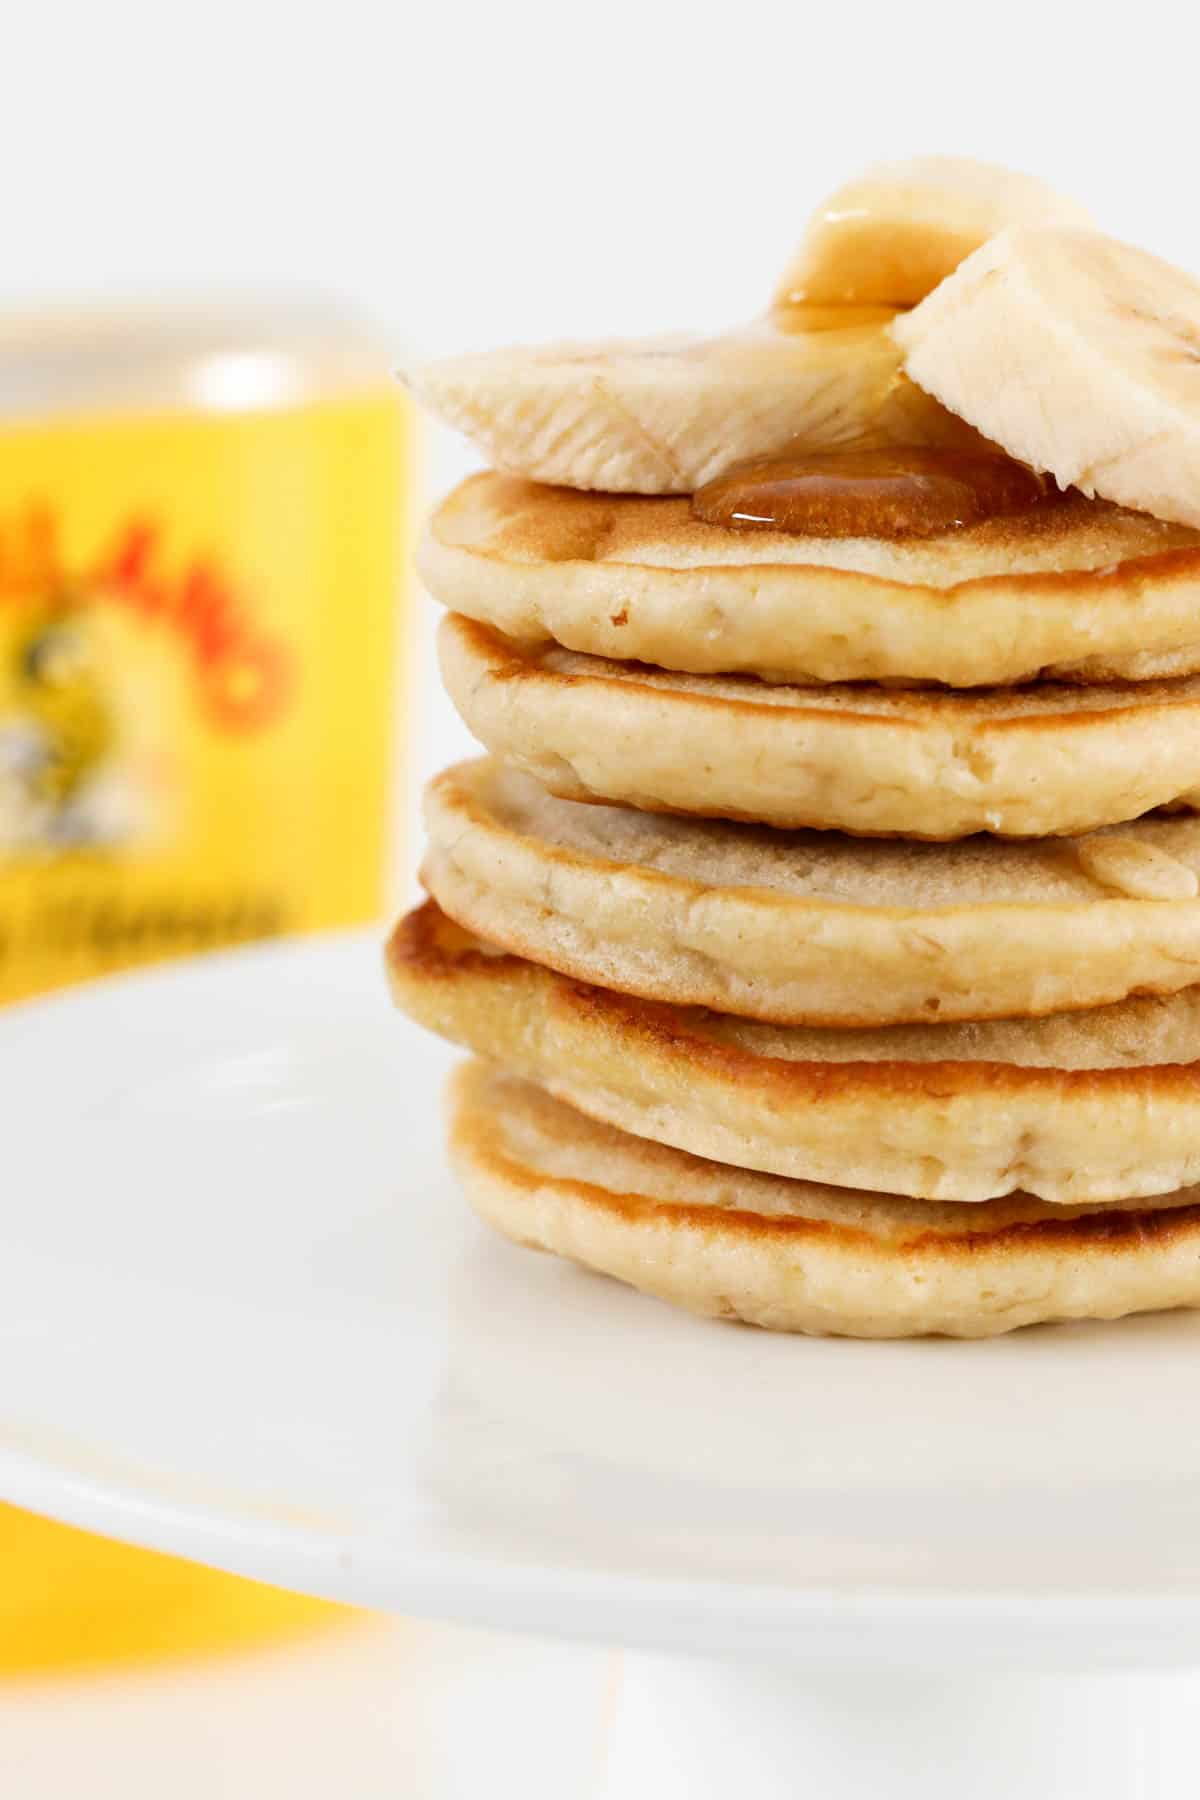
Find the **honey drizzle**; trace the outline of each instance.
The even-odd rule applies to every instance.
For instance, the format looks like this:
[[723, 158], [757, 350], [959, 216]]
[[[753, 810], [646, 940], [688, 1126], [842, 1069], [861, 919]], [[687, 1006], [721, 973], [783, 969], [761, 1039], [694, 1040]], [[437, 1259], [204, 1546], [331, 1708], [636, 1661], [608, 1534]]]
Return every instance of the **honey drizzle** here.
[[768, 530], [829, 538], [868, 537], [882, 539], [927, 538], [997, 517], [1025, 512], [1059, 496], [1053, 482], [1000, 453], [957, 448], [903, 445], [769, 456], [739, 463], [702, 487], [692, 498], [693, 514], [706, 522], [736, 530]]

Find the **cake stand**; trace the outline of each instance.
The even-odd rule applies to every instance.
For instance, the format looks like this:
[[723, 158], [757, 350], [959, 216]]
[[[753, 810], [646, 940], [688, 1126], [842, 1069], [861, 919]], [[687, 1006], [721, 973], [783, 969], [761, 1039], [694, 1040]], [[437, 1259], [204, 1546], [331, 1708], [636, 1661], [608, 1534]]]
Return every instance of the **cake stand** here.
[[1200, 1756], [1193, 1664], [1200, 1663], [1200, 1315], [1029, 1331], [989, 1342], [864, 1343], [787, 1338], [692, 1319], [605, 1280], [494, 1240], [466, 1212], [442, 1160], [439, 1089], [451, 1055], [391, 1012], [374, 938], [313, 939], [127, 977], [8, 1012], [0, 1021], [0, 1078], [8, 1102], [0, 1222], [0, 1496], [75, 1524], [315, 1593], [380, 1608], [623, 1646], [601, 1795], [700, 1800], [739, 1787], [765, 1800], [818, 1786], [824, 1800], [863, 1795], [1193, 1795]]

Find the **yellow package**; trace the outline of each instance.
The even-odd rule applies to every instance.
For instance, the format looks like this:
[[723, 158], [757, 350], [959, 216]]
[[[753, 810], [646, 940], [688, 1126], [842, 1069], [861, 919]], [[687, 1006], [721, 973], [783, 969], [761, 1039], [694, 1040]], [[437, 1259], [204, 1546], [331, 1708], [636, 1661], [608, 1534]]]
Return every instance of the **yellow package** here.
[[0, 1504], [0, 1679], [103, 1670], [130, 1663], [149, 1663], [267, 1645], [368, 1620], [368, 1614], [78, 1531]]
[[409, 420], [384, 358], [353, 328], [309, 311], [165, 312], [0, 325], [0, 996], [7, 1000], [137, 962], [373, 918], [384, 903], [396, 692], [396, 616], [410, 474]]

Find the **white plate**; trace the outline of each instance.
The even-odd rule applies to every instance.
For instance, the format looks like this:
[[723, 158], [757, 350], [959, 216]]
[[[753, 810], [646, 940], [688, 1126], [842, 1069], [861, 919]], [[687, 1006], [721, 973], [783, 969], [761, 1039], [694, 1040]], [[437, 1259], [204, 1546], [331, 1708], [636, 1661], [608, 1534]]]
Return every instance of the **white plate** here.
[[0, 1494], [66, 1520], [315, 1592], [399, 1610], [655, 1647], [762, 1651], [838, 1661], [1109, 1664], [1200, 1659], [1200, 1316], [1169, 1316], [1105, 1326], [1033, 1330], [989, 1343], [868, 1344], [783, 1338], [690, 1319], [616, 1285], [496, 1241], [468, 1216], [442, 1163], [438, 1091], [450, 1054], [393, 1014], [385, 997], [378, 944], [360, 938], [308, 941], [114, 981], [0, 1019], [0, 1081], [7, 1109], [0, 1214]]

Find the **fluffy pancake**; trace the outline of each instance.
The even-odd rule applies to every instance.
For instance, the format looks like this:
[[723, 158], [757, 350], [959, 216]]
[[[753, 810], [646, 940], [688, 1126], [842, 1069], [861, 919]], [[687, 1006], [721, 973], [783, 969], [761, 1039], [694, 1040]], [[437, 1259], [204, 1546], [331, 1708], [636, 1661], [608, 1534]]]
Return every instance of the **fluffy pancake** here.
[[1081, 681], [1172, 676], [1200, 671], [1200, 532], [1073, 495], [1055, 505], [916, 541], [812, 538], [764, 530], [732, 531], [694, 519], [688, 499], [580, 493], [486, 472], [463, 483], [436, 509], [423, 542], [419, 565], [430, 591], [449, 608], [493, 625], [509, 637], [694, 674], [741, 673], [800, 683], [879, 681], [970, 687], [1013, 684], [1047, 675]]
[[1200, 1190], [1183, 1191], [1147, 1207], [1063, 1212], [1023, 1196], [964, 1209], [736, 1170], [633, 1137], [583, 1117], [528, 1084], [476, 1062], [457, 1073], [452, 1090], [451, 1157], [469, 1198], [484, 1218], [516, 1242], [557, 1253], [697, 1313], [783, 1330], [882, 1338], [932, 1334], [981, 1338], [1040, 1321], [1099, 1318], [1200, 1303]]
[[653, 1004], [580, 983], [471, 939], [429, 903], [399, 924], [387, 949], [395, 1001], [420, 1023], [535, 1082], [589, 1115], [638, 1135], [742, 1168], [941, 1201], [979, 1202], [1023, 1189], [1052, 1204], [1088, 1204], [1155, 1195], [1200, 1180], [1200, 991], [1041, 1020], [903, 1027], [867, 1032], [772, 1027], [705, 1011]]
[[1111, 1003], [1133, 993], [1174, 992], [1200, 979], [1200, 818], [1159, 817], [1073, 839], [1008, 843], [985, 837], [925, 845], [677, 818], [556, 799], [521, 773], [486, 759], [446, 770], [427, 789], [425, 884], [449, 916], [485, 939], [564, 973], [651, 999], [704, 1006], [779, 1023], [864, 1026], [932, 1019], [964, 1020], [1038, 1015]]
[[475, 621], [450, 614], [438, 634], [444, 683], [467, 725], [489, 750], [534, 777], [553, 794], [572, 800], [613, 802], [648, 810], [937, 840], [986, 831], [1014, 837], [1077, 833], [1139, 816], [1155, 807], [1192, 802], [1200, 788], [1200, 677], [1163, 683], [1001, 688], [965, 694], [856, 686], [789, 687], [731, 676], [692, 676], [586, 656], [554, 645], [522, 645]]

